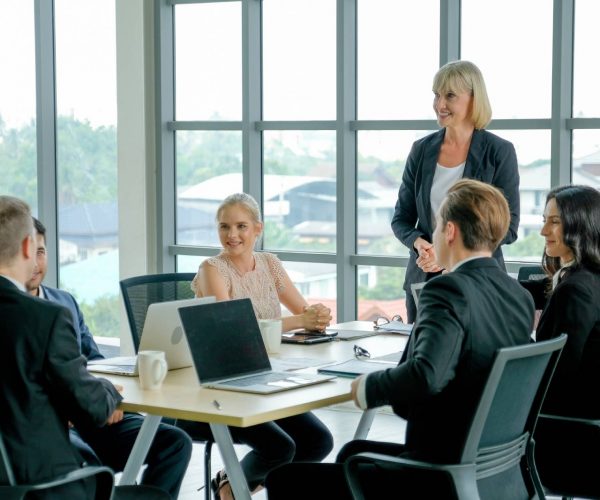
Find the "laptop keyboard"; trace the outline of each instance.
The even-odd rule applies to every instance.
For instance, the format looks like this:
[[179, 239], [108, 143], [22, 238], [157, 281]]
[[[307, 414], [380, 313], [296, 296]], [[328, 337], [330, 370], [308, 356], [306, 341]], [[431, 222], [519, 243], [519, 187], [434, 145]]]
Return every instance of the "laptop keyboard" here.
[[228, 381], [219, 383], [222, 385], [230, 385], [238, 387], [245, 387], [259, 384], [263, 384], [262, 385], [281, 380], [283, 380], [291, 375], [289, 374], [273, 372], [271, 373], [261, 374], [257, 375]]

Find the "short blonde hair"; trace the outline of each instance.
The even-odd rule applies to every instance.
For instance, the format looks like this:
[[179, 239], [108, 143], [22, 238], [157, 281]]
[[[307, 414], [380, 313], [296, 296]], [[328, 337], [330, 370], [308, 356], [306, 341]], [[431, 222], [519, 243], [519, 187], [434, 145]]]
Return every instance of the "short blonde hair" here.
[[10, 265], [18, 255], [20, 246], [23, 240], [29, 235], [33, 236], [34, 232], [33, 221], [29, 206], [23, 201], [17, 198], [10, 196], [0, 196], [0, 265]]
[[490, 123], [492, 116], [492, 111], [482, 73], [476, 65], [469, 61], [454, 61], [446, 64], [440, 68], [434, 77], [433, 84], [433, 91], [443, 95], [449, 91], [460, 92], [469, 92], [473, 98], [472, 112], [470, 117], [473, 122], [476, 129], [483, 129]]
[[220, 215], [224, 209], [236, 205], [241, 205], [244, 207], [255, 223], [262, 223], [261, 214], [259, 206], [255, 199], [250, 195], [246, 193], [236, 193], [226, 197], [219, 206], [216, 213], [216, 218], [218, 223]]
[[462, 179], [455, 183], [449, 190], [439, 210], [439, 216], [441, 223], [445, 226], [450, 220], [459, 226], [465, 248], [475, 251], [487, 250], [494, 252], [505, 237], [508, 231], [510, 220], [510, 213], [507, 201], [502, 192], [492, 185], [471, 179]]

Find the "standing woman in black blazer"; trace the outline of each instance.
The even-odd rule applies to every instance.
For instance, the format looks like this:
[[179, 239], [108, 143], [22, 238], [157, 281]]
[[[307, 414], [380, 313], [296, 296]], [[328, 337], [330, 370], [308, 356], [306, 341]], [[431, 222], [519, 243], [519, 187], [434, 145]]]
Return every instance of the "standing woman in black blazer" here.
[[[438, 264], [431, 240], [434, 228], [435, 214], [451, 185], [462, 178], [471, 178], [494, 185], [502, 191], [508, 201], [511, 219], [508, 232], [501, 244], [508, 244], [516, 241], [519, 222], [519, 174], [515, 149], [511, 143], [484, 130], [490, 121], [492, 113], [483, 77], [479, 69], [470, 61], [455, 61], [445, 65], [436, 73], [433, 83], [434, 100], [433, 105], [441, 129], [415, 142], [407, 159], [391, 226], [396, 237], [411, 250], [404, 285], [408, 315], [407, 322], [415, 322], [416, 309], [411, 292], [411, 284], [428, 280], [443, 270]], [[499, 246], [493, 255], [504, 270], [504, 261]]]
[[[542, 264], [548, 276], [545, 287], [532, 288], [535, 282], [523, 283], [533, 293], [536, 304], [541, 304], [546, 294], [546, 302], [536, 330], [536, 340], [546, 340], [564, 333], [568, 334], [567, 342], [561, 354], [541, 412], [577, 418], [600, 419], [600, 192], [592, 187], [574, 185], [556, 188], [548, 194], [544, 214], [544, 224], [540, 234], [546, 239]], [[536, 433], [536, 460], [543, 484], [558, 492], [567, 485], [577, 485], [577, 496], [600, 498], [600, 482], [597, 477], [600, 466], [600, 427], [543, 418], [538, 421]]]

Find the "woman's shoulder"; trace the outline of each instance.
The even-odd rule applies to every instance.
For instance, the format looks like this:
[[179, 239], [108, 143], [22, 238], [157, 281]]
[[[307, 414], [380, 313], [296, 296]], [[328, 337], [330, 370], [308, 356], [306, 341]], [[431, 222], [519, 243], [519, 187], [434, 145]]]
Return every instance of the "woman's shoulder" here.
[[483, 130], [476, 130], [473, 135], [477, 136], [483, 142], [485, 142], [497, 148], [514, 148], [514, 145], [509, 141], [491, 132], [481, 129]]
[[437, 143], [442, 141], [445, 134], [445, 129], [441, 129], [437, 131], [429, 134], [421, 138], [416, 140], [413, 144], [413, 148], [424, 148], [429, 146], [432, 144]]

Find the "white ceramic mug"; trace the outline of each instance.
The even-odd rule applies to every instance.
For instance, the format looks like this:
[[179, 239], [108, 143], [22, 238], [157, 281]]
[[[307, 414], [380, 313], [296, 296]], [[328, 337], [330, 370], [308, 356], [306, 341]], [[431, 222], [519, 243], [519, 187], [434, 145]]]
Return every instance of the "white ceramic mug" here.
[[281, 319], [262, 319], [258, 321], [262, 337], [268, 354], [275, 354], [279, 353], [281, 344], [282, 324]]
[[139, 351], [137, 360], [138, 364], [138, 372], [140, 384], [140, 387], [145, 390], [151, 390], [160, 388], [167, 374], [168, 368], [164, 351], [158, 351], [142, 350], [144, 351]]

